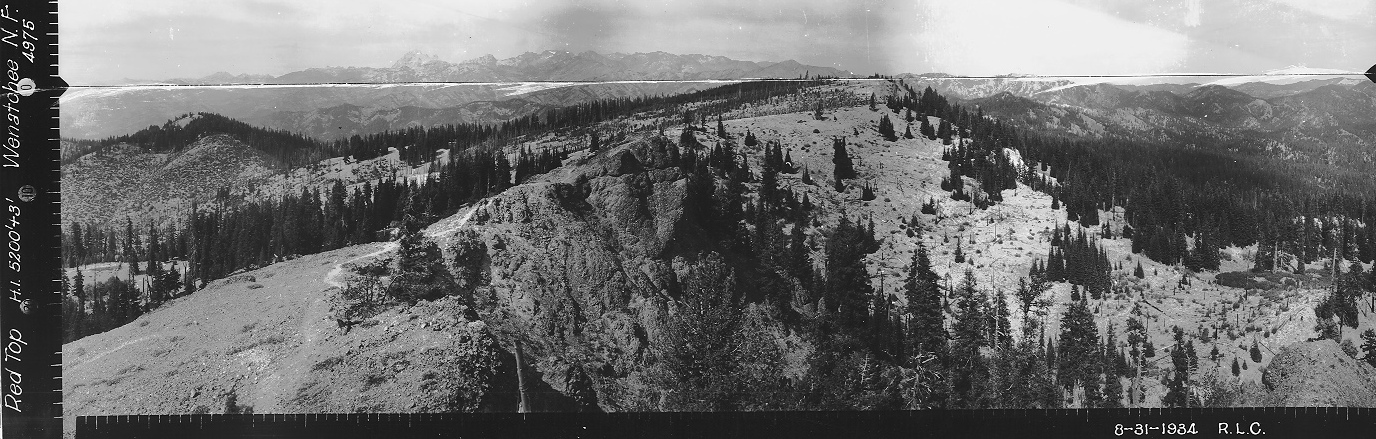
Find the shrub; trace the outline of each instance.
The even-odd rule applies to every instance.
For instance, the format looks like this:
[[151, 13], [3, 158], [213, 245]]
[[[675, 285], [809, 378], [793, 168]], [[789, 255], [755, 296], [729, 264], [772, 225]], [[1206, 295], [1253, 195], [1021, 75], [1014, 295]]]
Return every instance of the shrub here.
[[366, 391], [383, 383], [387, 381], [386, 377], [377, 373], [371, 373], [366, 377], [364, 385], [361, 391]]
[[337, 318], [348, 320], [366, 319], [375, 315], [393, 303], [390, 297], [378, 278], [373, 276], [365, 276], [354, 282], [347, 284], [340, 294], [342, 307]]
[[316, 372], [333, 367], [335, 365], [342, 363], [344, 357], [336, 356], [318, 362], [312, 366], [311, 371]]
[[456, 356], [457, 360], [446, 374], [446, 383], [451, 387], [446, 402], [447, 409], [459, 412], [472, 412], [479, 408], [491, 386], [491, 381], [497, 376], [500, 363], [498, 355], [498, 347], [494, 339], [484, 331], [470, 330], [459, 335], [455, 348], [451, 353]]
[[1340, 346], [1341, 350], [1351, 358], [1355, 359], [1359, 359], [1359, 352], [1357, 348], [1351, 339], [1344, 339]]
[[253, 407], [246, 405], [239, 405], [237, 401], [237, 393], [234, 391], [230, 391], [225, 398], [225, 405], [224, 414], [253, 414]]

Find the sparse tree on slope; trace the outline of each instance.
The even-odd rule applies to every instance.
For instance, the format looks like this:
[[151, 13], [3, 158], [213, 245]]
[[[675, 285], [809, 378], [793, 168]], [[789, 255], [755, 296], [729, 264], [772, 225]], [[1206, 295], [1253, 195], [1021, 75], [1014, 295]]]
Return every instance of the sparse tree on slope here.
[[[843, 188], [842, 180], [855, 178], [857, 174], [846, 146], [845, 138], [840, 137], [833, 140], [833, 150], [834, 176], [837, 182], [837, 186]], [[844, 188], [837, 191], [843, 192]]]
[[936, 133], [930, 123], [928, 118], [924, 115], [925, 116], [920, 117], [920, 125], [919, 134], [930, 140], [933, 140], [937, 138]]
[[898, 137], [897, 137], [894, 126], [887, 114], [883, 114], [878, 123], [878, 132], [886, 141], [896, 141]]

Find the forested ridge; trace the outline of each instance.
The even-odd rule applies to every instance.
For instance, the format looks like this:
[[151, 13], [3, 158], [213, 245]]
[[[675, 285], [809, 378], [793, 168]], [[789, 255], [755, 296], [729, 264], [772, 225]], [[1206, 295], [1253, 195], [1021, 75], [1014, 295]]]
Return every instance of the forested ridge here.
[[[457, 152], [422, 184], [396, 175], [348, 190], [337, 179], [329, 189], [307, 189], [258, 202], [232, 199], [228, 190], [220, 190], [213, 208], [192, 207], [184, 219], [160, 229], [151, 224], [135, 226], [132, 218], [103, 227], [73, 223], [64, 228], [64, 260], [68, 266], [117, 261], [129, 264], [131, 277], [176, 259], [184, 279], [176, 284], [160, 281], [141, 293], [131, 279], [113, 279], [82, 287], [101, 288], [90, 309], [85, 304], [84, 292], [72, 296], [78, 309], [108, 313], [78, 331], [68, 324], [71, 339], [117, 327], [175, 295], [188, 293], [231, 272], [263, 266], [293, 255], [310, 254], [361, 243], [390, 239], [408, 214], [427, 224], [453, 214], [463, 205], [493, 193], [559, 166], [569, 151], [517, 151], [515, 164], [501, 148], [503, 139], [574, 128], [642, 112], [651, 117], [689, 105], [728, 108], [793, 93], [822, 81], [764, 81], [739, 83], [683, 95], [594, 101], [496, 125], [454, 125], [393, 131], [326, 144], [294, 134], [262, 129], [209, 113], [189, 115], [132, 134], [96, 142], [101, 147], [125, 143], [137, 144], [151, 151], [176, 151], [204, 135], [228, 134], [245, 139], [245, 143], [278, 158], [283, 165], [306, 164], [299, 160], [354, 154], [356, 160], [370, 159], [394, 146], [404, 152], [403, 160], [425, 161], [443, 147]], [[624, 133], [588, 130], [586, 148], [598, 149], [600, 143], [626, 138]]]
[[[459, 207], [558, 167], [567, 151], [518, 151], [515, 165], [502, 150], [481, 145], [494, 138], [560, 130], [573, 135], [590, 124], [647, 111], [656, 117], [681, 117], [686, 127], [680, 135], [648, 134], [659, 155], [688, 175], [684, 214], [702, 232], [704, 262], [678, 286], [681, 312], [665, 317], [664, 349], [654, 364], [656, 385], [669, 390], [660, 410], [691, 410], [990, 408], [1117, 407], [1135, 403], [1121, 380], [1133, 366], [1156, 355], [1137, 312], [1127, 322], [1122, 346], [1112, 325], [1100, 334], [1091, 306], [1116, 291], [1108, 275], [1116, 268], [1093, 236], [1131, 238], [1133, 251], [1158, 262], [1217, 271], [1222, 246], [1258, 246], [1255, 270], [1304, 270], [1304, 263], [1330, 258], [1370, 263], [1376, 256], [1376, 198], [1353, 187], [1316, 188], [1263, 158], [1169, 145], [1042, 135], [1015, 127], [949, 101], [930, 88], [919, 91], [894, 82], [897, 92], [868, 103], [880, 114], [876, 131], [887, 141], [916, 136], [943, 140], [948, 172], [941, 186], [953, 199], [988, 209], [1019, 183], [1052, 196], [1052, 208], [1066, 212], [1045, 254], [1012, 292], [980, 284], [973, 268], [942, 280], [933, 270], [923, 235], [938, 213], [924, 209], [905, 224], [918, 247], [905, 270], [901, 298], [878, 293], [866, 268], [866, 258], [895, 236], [876, 237], [873, 218], [842, 216], [835, 224], [821, 224], [810, 200], [779, 184], [779, 175], [822, 172], [793, 165], [789, 146], [748, 133], [741, 141], [761, 155], [750, 159], [723, 128], [714, 129], [723, 142], [701, 144], [695, 133], [712, 132], [713, 116], [775, 94], [804, 92], [819, 82], [741, 83], [682, 96], [596, 102], [511, 121], [498, 127], [452, 126], [391, 132], [308, 146], [324, 153], [368, 157], [398, 146], [408, 161], [424, 160], [443, 147], [458, 151], [422, 184], [394, 177], [351, 190], [337, 182], [329, 191], [308, 190], [267, 201], [220, 204], [213, 209], [193, 208], [182, 226], [159, 231], [148, 225], [146, 237], [127, 219], [121, 239], [114, 231], [71, 225], [63, 239], [69, 265], [120, 260], [165, 279], [141, 293], [117, 278], [84, 288], [85, 279], [73, 282], [70, 315], [86, 315], [89, 299], [95, 324], [69, 329], [69, 339], [119, 326], [174, 295], [191, 293], [207, 281], [292, 256], [415, 234], [407, 219], [426, 223], [455, 214]], [[1193, 345], [1177, 328], [1165, 405], [1194, 406], [1220, 403], [1190, 399], [1185, 389], [1199, 361]], [[780, 355], [760, 321], [776, 321], [815, 347], [800, 378], [781, 380]], [[1322, 308], [1320, 316], [1347, 325], [1358, 298], [1376, 286], [1356, 263]], [[862, 200], [875, 199], [873, 188], [859, 180], [844, 137], [833, 140], [833, 187], [840, 192], [864, 183]], [[1070, 283], [1075, 293], [1057, 317], [1045, 292], [1056, 282]], [[586, 146], [597, 152], [615, 134], [589, 131]], [[167, 260], [181, 260], [182, 282], [161, 267]], [[840, 104], [818, 99], [815, 117]], [[1046, 333], [1047, 319], [1059, 318], [1059, 333]], [[894, 120], [919, 124], [898, 134]]]

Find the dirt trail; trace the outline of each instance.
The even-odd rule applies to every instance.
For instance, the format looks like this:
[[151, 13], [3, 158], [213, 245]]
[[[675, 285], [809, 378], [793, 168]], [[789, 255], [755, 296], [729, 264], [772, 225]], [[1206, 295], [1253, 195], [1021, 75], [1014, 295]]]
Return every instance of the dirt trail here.
[[82, 359], [78, 362], [72, 363], [69, 367], [75, 368], [85, 364], [92, 363], [105, 356], [125, 348], [129, 346], [149, 339], [157, 335], [150, 335], [127, 341], [113, 348], [101, 352], [91, 357]]
[[[307, 302], [297, 322], [298, 328], [295, 333], [300, 344], [279, 362], [280, 366], [274, 368], [275, 372], [263, 379], [257, 387], [260, 391], [254, 396], [252, 405], [258, 413], [287, 413], [284, 397], [298, 388], [302, 377], [311, 367], [313, 355], [318, 351], [318, 346], [335, 328], [329, 317], [330, 312], [329, 289], [308, 293], [301, 299]], [[378, 256], [395, 249], [398, 244], [394, 242], [381, 243], [378, 250], [335, 264], [333, 268], [324, 274], [320, 281], [335, 288], [344, 288], [341, 279], [345, 264]]]
[[486, 205], [487, 199], [482, 199], [474, 204], [453, 226], [441, 230], [429, 231], [426, 232], [427, 236], [433, 238], [441, 236], [459, 229], [465, 226], [469, 221], [475, 212], [480, 208]]
[[[283, 392], [294, 392], [300, 385], [313, 363], [313, 357], [319, 350], [320, 343], [338, 329], [336, 324], [331, 320], [329, 295], [334, 293], [330, 289], [310, 294], [303, 298], [307, 303], [298, 322], [299, 328], [296, 332], [300, 344], [275, 368], [276, 372], [263, 379], [258, 386], [260, 390], [254, 399], [255, 412], [264, 413], [287, 413], [284, 397], [290, 395]], [[399, 246], [398, 242], [384, 242], [377, 250], [334, 264], [333, 268], [322, 276], [321, 281], [335, 289], [344, 289], [345, 265], [374, 258], [395, 251]], [[437, 237], [464, 227], [482, 203], [474, 204], [455, 224], [442, 230], [425, 232], [430, 237]]]
[[385, 242], [382, 248], [373, 252], [360, 256], [335, 264], [333, 268], [323, 276], [321, 281], [335, 288], [344, 288], [344, 284], [338, 279], [344, 270], [343, 265], [358, 261], [375, 257], [394, 250], [399, 246], [396, 242]]

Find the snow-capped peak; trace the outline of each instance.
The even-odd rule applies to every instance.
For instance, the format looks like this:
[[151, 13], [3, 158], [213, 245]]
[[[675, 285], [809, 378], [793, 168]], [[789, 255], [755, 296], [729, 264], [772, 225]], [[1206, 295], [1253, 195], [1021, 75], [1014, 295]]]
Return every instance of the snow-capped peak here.
[[439, 60], [438, 56], [424, 53], [418, 50], [412, 50], [404, 55], [393, 63], [392, 68], [409, 67], [413, 69], [417, 69], [427, 63]]

